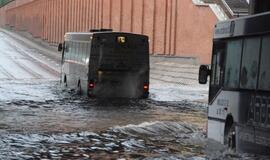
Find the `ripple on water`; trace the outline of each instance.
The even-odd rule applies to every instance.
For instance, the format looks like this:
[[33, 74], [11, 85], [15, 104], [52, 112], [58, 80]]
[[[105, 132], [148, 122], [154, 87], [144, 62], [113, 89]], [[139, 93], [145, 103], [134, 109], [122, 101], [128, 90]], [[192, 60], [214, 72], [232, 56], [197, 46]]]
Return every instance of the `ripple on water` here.
[[137, 125], [118, 126], [110, 129], [105, 132], [98, 133], [88, 132], [71, 133], [67, 134], [0, 134], [0, 159], [11, 159], [10, 157], [17, 159], [28, 159], [34, 158], [38, 159], [69, 158], [94, 158], [108, 157], [121, 158], [135, 158], [148, 160], [163, 159], [174, 160], [174, 159], [197, 160], [213, 159], [218, 160], [233, 159], [231, 160], [244, 159], [248, 160], [255, 159], [267, 159], [268, 157], [244, 154], [237, 154], [222, 148], [216, 152], [207, 153], [207, 149], [208, 145], [213, 145], [210, 147], [218, 149], [218, 145], [205, 139], [205, 134], [190, 124], [170, 122], [153, 122], [149, 123], [144, 123]]
[[[100, 159], [104, 157], [150, 159], [184, 159], [193, 160], [216, 159], [251, 159], [258, 158], [267, 159], [267, 157], [259, 157], [254, 155], [242, 154], [237, 154], [229, 152], [224, 149], [216, 153], [212, 152], [209, 154], [206, 152], [208, 143], [205, 138], [205, 133], [193, 125], [182, 122], [161, 121], [140, 123], [138, 126], [133, 124], [122, 126], [113, 127], [106, 131], [97, 133], [91, 132], [81, 132], [74, 129], [66, 129], [70, 126], [74, 125], [81, 129], [80, 124], [86, 123], [86, 126], [99, 121], [103, 118], [106, 120], [112, 121], [110, 116], [119, 118], [132, 123], [139, 123], [147, 120], [141, 120], [140, 116], [152, 111], [152, 106], [168, 106], [167, 102], [158, 102], [150, 100], [126, 100], [122, 99], [100, 100], [90, 100], [86, 98], [77, 96], [70, 91], [60, 89], [58, 82], [43, 83], [39, 82], [32, 83], [28, 82], [20, 83], [12, 83], [8, 84], [0, 84], [0, 100], [2, 105], [0, 108], [2, 118], [6, 118], [7, 123], [0, 124], [0, 131], [15, 127], [7, 125], [8, 124], [14, 124], [14, 119], [19, 123], [16, 127], [22, 125], [21, 122], [27, 119], [26, 126], [35, 127], [35, 123], [42, 128], [43, 133], [29, 134], [23, 133], [27, 128], [17, 129], [20, 131], [13, 133], [3, 132], [0, 136], [0, 159], [48, 159], [87, 158]], [[206, 108], [203, 106], [191, 104], [185, 101], [168, 104], [174, 107], [184, 106], [182, 110], [195, 111], [190, 108]], [[51, 128], [56, 129], [61, 132], [52, 132]], [[45, 117], [45, 124], [41, 121], [37, 121]], [[100, 114], [94, 122], [96, 114]], [[61, 121], [58, 125], [54, 123]], [[153, 115], [149, 117], [153, 120]], [[217, 149], [217, 144], [213, 146]], [[46, 128], [49, 131], [45, 133]], [[90, 119], [94, 121], [86, 121]], [[33, 118], [35, 115], [37, 119]]]
[[[141, 158], [163, 156], [170, 154], [176, 154], [178, 151], [171, 148], [167, 148], [168, 142], [167, 140], [152, 141], [146, 138], [146, 136], [159, 137], [164, 134], [171, 133], [171, 135], [184, 134], [192, 134], [192, 132], [198, 132], [193, 129], [195, 128], [188, 129], [188, 126], [184, 124], [183, 125], [169, 122], [152, 122], [154, 123], [135, 125], [130, 125], [123, 127], [116, 127], [102, 133], [85, 132], [65, 134], [55, 134], [51, 135], [41, 134], [15, 134], [1, 135], [0, 148], [0, 158], [9, 154], [18, 158], [24, 158], [28, 157], [37, 158], [46, 158], [59, 157], [64, 158], [68, 156], [75, 157], [85, 157], [85, 155], [92, 157], [102, 153], [102, 154], [113, 155], [120, 158], [121, 156], [135, 158]], [[198, 153], [186, 153], [182, 155], [183, 157], [188, 156], [185, 158], [194, 157]], [[173, 146], [177, 141], [170, 141], [170, 145]], [[138, 133], [134, 131], [138, 129]], [[178, 132], [176, 128], [179, 128]]]

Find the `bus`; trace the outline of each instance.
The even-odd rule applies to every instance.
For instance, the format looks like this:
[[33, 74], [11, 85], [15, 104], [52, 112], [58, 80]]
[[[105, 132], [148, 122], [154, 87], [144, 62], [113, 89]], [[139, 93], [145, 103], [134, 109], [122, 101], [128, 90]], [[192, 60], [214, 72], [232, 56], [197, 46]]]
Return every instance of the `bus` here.
[[59, 44], [58, 51], [62, 51], [61, 83], [70, 88], [76, 90], [80, 93], [91, 97], [132, 98], [147, 98], [149, 94], [149, 41], [147, 36], [138, 34], [119, 32], [114, 32], [110, 30], [91, 30], [91, 32], [83, 33], [65, 33], [64, 44]]
[[208, 124], [207, 131], [208, 138], [218, 141], [239, 152], [243, 152], [268, 155], [270, 154], [270, 22], [270, 12], [239, 18], [217, 23], [215, 27], [215, 32], [213, 42], [213, 49], [211, 66], [205, 65], [200, 66], [199, 79], [199, 84], [206, 84], [210, 75], [209, 90]]

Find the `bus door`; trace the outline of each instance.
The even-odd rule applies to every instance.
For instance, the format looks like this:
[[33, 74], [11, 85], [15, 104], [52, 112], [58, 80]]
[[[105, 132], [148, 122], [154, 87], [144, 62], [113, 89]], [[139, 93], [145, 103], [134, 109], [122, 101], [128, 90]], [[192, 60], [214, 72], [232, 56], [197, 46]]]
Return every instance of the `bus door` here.
[[211, 78], [209, 96], [209, 104], [212, 104], [214, 100], [221, 88], [223, 84], [224, 70], [224, 58], [226, 51], [226, 43], [221, 41], [217, 42], [213, 42], [216, 44], [214, 44], [213, 53], [211, 70], [212, 70], [211, 74]]
[[220, 106], [215, 100], [222, 88], [223, 83], [224, 67], [224, 58], [226, 51], [226, 43], [219, 41], [218, 42], [214, 42], [213, 54], [212, 58], [211, 73], [211, 78], [210, 85], [209, 96], [208, 121], [208, 127], [211, 128], [215, 128], [215, 130], [208, 130], [208, 137], [212, 137], [214, 139], [218, 141], [222, 141], [223, 137], [217, 136], [218, 135], [222, 135], [223, 129], [222, 125], [219, 125], [221, 124], [215, 120], [218, 119], [220, 120], [223, 119], [223, 115], [224, 107]]

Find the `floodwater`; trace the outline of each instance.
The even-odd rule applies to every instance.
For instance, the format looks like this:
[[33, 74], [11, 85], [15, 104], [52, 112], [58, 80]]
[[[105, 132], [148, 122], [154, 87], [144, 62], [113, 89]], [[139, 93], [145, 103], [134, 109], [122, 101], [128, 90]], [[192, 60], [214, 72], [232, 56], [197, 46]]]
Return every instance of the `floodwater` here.
[[7, 93], [6, 98], [3, 94], [0, 98], [0, 134], [0, 159], [17, 157], [15, 159], [40, 158], [67, 158], [78, 159], [90, 157], [97, 159], [102, 157], [129, 158], [143, 158], [161, 156], [180, 156], [189, 158], [199, 156], [204, 157], [203, 151], [204, 147], [204, 134], [205, 114], [204, 109], [195, 109], [191, 107], [195, 104], [187, 104], [187, 102], [160, 102], [152, 100], [112, 99], [90, 99], [78, 96], [68, 89], [62, 89], [57, 81], [47, 82], [40, 80], [33, 82], [20, 82], [12, 81], [6, 82], [1, 85], [1, 93]]
[[[122, 99], [92, 99], [78, 96], [71, 90], [59, 86], [59, 72], [60, 66], [58, 62], [19, 42], [4, 33], [0, 32], [0, 52], [1, 56], [0, 63], [0, 159], [120, 159], [165, 159], [172, 160], [181, 159], [194, 160], [217, 159], [266, 159], [255, 155], [237, 154], [227, 150], [222, 146], [205, 138], [206, 122], [206, 105], [201, 103], [201, 99], [205, 99], [207, 91], [198, 89], [185, 88], [181, 90], [174, 90], [174, 86], [169, 85], [169, 90], [164, 89], [164, 85], [160, 85], [158, 81], [153, 82], [150, 98], [146, 100]], [[180, 98], [178, 93], [186, 94]], [[172, 96], [167, 96], [172, 92]]]

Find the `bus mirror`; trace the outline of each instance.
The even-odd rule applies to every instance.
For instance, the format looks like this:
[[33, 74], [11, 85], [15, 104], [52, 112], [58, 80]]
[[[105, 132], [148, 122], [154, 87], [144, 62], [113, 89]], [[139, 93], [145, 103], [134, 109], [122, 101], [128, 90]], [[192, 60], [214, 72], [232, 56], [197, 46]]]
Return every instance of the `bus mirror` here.
[[58, 50], [60, 53], [63, 49], [63, 44], [61, 42], [58, 46]]
[[207, 65], [201, 65], [199, 71], [199, 83], [202, 84], [207, 84], [207, 81], [208, 77], [210, 74], [209, 66]]

